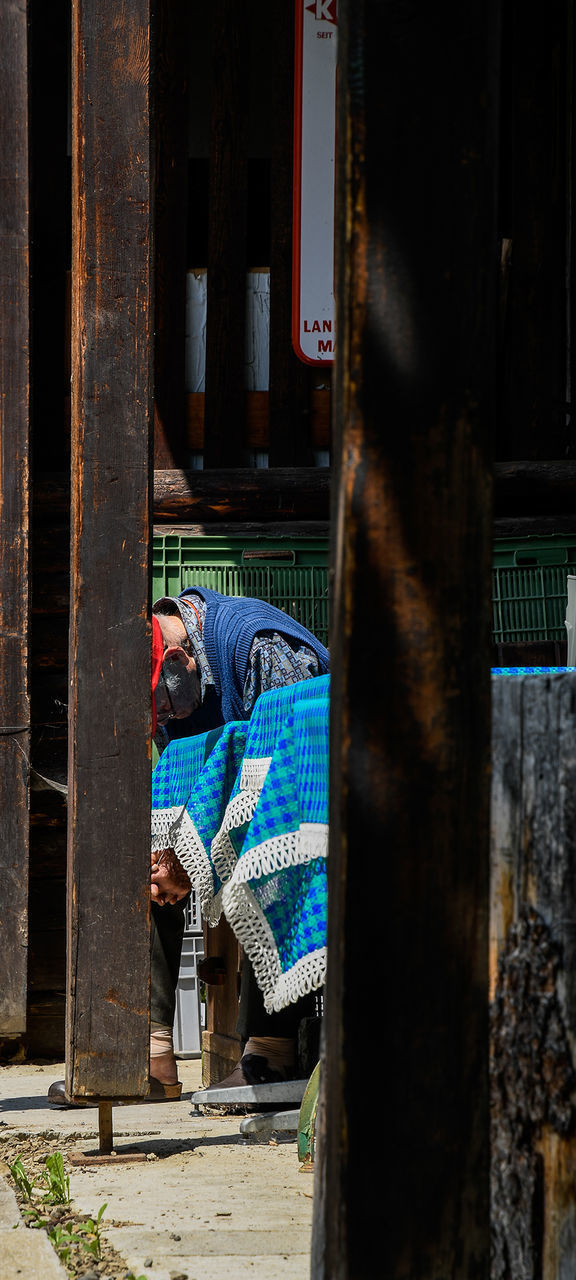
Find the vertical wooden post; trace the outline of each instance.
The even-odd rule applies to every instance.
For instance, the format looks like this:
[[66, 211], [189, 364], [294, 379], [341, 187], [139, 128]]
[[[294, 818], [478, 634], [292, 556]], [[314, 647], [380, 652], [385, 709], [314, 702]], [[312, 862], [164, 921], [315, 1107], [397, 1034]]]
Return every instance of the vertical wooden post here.
[[278, 6], [275, 22], [277, 49], [275, 62], [273, 112], [274, 123], [271, 177], [270, 317], [270, 351], [269, 400], [270, 407], [269, 462], [271, 467], [308, 465], [311, 460], [311, 441], [308, 381], [309, 370], [294, 354], [291, 336], [292, 312], [292, 221], [294, 104], [294, 44], [295, 22], [294, 5]]
[[335, 585], [332, 649], [331, 821], [329, 955], [312, 1276], [326, 1280], [386, 1276], [387, 1280], [468, 1280], [489, 1275], [487, 996], [491, 494], [490, 446], [494, 369], [496, 102], [498, 31], [496, 3], [421, 5], [344, 0], [339, 6], [339, 140], [337, 289]]
[[70, 660], [70, 757], [69, 770], [67, 1092], [73, 1095], [128, 1096], [146, 1093], [148, 1072], [149, 981], [149, 863], [151, 650], [148, 614], [149, 576], [149, 506], [152, 406], [151, 347], [150, 0], [122, 0], [112, 8], [106, 0], [75, 0], [73, 7], [72, 548]]
[[570, 672], [554, 676], [493, 677], [492, 886], [493, 912], [491, 1077], [492, 1081], [492, 1158], [493, 1280], [514, 1276], [522, 1280], [558, 1280], [576, 1273], [576, 1191], [574, 1169], [576, 1162], [576, 820], [576, 680]]
[[156, 52], [155, 107], [156, 160], [155, 167], [155, 322], [154, 383], [155, 407], [154, 462], [156, 468], [186, 467], [188, 459], [185, 390], [185, 325], [187, 246], [188, 130], [188, 80], [190, 55], [190, 6], [187, 0], [159, 0], [154, 17], [154, 44]]
[[0, 86], [0, 346], [0, 706], [0, 868], [3, 888], [0, 918], [0, 952], [3, 957], [3, 977], [0, 989], [0, 1035], [17, 1035], [26, 1028], [28, 846], [28, 767], [30, 711], [28, 673], [29, 641], [28, 557], [29, 553], [29, 261], [30, 248], [29, 199], [27, 6], [12, 0], [1, 0]]
[[244, 445], [244, 386], [246, 275], [246, 212], [247, 190], [246, 123], [248, 88], [247, 51], [247, 14], [245, 0], [213, 0], [211, 17], [213, 50], [213, 107], [211, 129], [210, 201], [207, 296], [204, 464], [208, 468], [242, 465]]

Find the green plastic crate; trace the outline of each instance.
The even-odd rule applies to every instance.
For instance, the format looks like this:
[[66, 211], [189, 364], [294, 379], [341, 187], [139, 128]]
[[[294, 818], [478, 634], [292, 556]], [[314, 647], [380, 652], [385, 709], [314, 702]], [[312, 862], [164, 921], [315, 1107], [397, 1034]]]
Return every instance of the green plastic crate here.
[[493, 639], [495, 644], [514, 644], [537, 641], [566, 641], [565, 621], [567, 600], [567, 576], [576, 573], [576, 536], [559, 536], [529, 537], [521, 539], [497, 539], [494, 548], [493, 575]]
[[328, 540], [324, 538], [272, 538], [255, 535], [189, 535], [172, 533], [164, 535], [156, 534], [153, 540], [153, 601], [164, 595], [174, 596], [187, 587], [195, 584], [212, 588], [227, 595], [256, 597], [268, 601], [299, 621], [327, 646], [328, 641], [329, 614], [328, 609]]

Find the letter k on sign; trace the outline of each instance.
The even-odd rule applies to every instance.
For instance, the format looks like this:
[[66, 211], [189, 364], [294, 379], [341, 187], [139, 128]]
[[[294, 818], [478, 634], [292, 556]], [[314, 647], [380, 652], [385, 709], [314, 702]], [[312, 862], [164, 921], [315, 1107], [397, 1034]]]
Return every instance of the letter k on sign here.
[[333, 23], [337, 22], [336, 10], [337, 0], [312, 0], [312, 3], [305, 6], [308, 11], [313, 11], [315, 15], [316, 21], [325, 21]]

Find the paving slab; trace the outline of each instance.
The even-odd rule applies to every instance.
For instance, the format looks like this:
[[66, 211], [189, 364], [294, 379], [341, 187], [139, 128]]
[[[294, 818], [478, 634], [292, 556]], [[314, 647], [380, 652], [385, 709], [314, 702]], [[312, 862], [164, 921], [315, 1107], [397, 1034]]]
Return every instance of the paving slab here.
[[10, 1230], [0, 1229], [0, 1274], [3, 1280], [67, 1280], [67, 1274], [44, 1232], [29, 1230], [22, 1224], [19, 1228]]
[[[149, 1280], [171, 1280], [175, 1275], [194, 1280], [282, 1280], [308, 1280], [313, 1200], [313, 1176], [300, 1170], [295, 1132], [265, 1129], [264, 1133], [242, 1133], [243, 1117], [200, 1113], [191, 1106], [191, 1096], [201, 1085], [200, 1062], [189, 1060], [178, 1063], [184, 1094], [179, 1102], [125, 1106], [113, 1109], [114, 1145], [118, 1153], [146, 1155], [143, 1163], [75, 1166], [70, 1170], [72, 1201], [79, 1212], [93, 1214], [105, 1203], [104, 1234], [137, 1277], [144, 1275]], [[0, 1161], [2, 1137], [56, 1135], [61, 1138], [63, 1154], [73, 1149], [88, 1154], [98, 1153], [98, 1114], [96, 1108], [62, 1109], [47, 1104], [46, 1093], [51, 1081], [63, 1077], [63, 1064], [36, 1066], [25, 1064], [0, 1068]], [[6, 1280], [32, 1280], [50, 1273], [41, 1270], [8, 1274]], [[34, 1238], [37, 1234], [24, 1228], [11, 1233]]]

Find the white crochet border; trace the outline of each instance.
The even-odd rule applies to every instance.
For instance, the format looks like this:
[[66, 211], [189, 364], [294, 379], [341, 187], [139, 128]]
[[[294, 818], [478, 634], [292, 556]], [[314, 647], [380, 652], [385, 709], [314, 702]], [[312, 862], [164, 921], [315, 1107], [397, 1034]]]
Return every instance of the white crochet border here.
[[222, 898], [225, 915], [252, 964], [257, 982], [263, 994], [265, 1008], [268, 1013], [277, 1012], [324, 984], [326, 973], [326, 947], [321, 948], [300, 959], [287, 973], [282, 973], [274, 939], [271, 929], [252, 892], [245, 884], [231, 882], [223, 887]]
[[292, 866], [303, 865], [317, 858], [326, 858], [328, 854], [328, 824], [302, 823], [298, 830], [269, 838], [241, 856], [235, 867], [232, 877], [233, 883], [244, 883]]
[[174, 807], [167, 809], [157, 809], [152, 811], [152, 827], [151, 852], [159, 851], [165, 848], [172, 848], [188, 875], [199, 896], [201, 910], [209, 925], [214, 926], [218, 924], [222, 911], [222, 890], [215, 894], [212, 869], [200, 837], [185, 807]]
[[245, 790], [237, 793], [227, 805], [222, 824], [211, 844], [211, 857], [215, 868], [219, 877], [223, 883], [227, 882], [234, 873], [238, 860], [238, 856], [230, 838], [230, 831], [252, 820], [260, 794], [259, 790]]
[[272, 756], [267, 757], [253, 758], [244, 759], [241, 766], [240, 787], [246, 790], [261, 790], [263, 786], [272, 760]]

